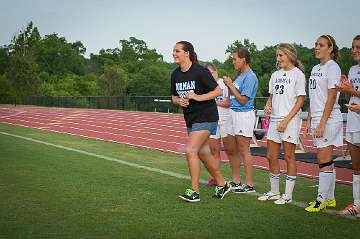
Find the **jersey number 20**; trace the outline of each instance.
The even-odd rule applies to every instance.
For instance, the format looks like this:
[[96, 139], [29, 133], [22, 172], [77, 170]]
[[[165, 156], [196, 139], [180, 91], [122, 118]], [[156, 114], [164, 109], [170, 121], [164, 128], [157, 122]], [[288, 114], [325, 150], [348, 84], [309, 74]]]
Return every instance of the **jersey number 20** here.
[[310, 89], [316, 89], [316, 80], [314, 79], [310, 79]]

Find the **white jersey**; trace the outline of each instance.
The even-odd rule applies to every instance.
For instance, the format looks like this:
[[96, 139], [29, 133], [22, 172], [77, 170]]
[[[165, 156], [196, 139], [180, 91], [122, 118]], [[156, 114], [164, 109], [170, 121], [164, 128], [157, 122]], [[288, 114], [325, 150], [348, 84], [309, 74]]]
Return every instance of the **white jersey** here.
[[[281, 69], [273, 73], [269, 82], [269, 93], [272, 94], [272, 102], [271, 121], [279, 121], [283, 119], [288, 115], [295, 105], [298, 96], [306, 95], [305, 87], [306, 83], [305, 76], [303, 72], [296, 67], [288, 71]], [[299, 113], [302, 111], [300, 109]]]
[[[228, 88], [223, 81], [223, 79], [221, 78], [217, 80], [217, 82], [222, 91], [222, 95], [219, 96], [215, 98], [216, 102], [220, 102], [226, 100], [229, 96], [229, 92]], [[218, 106], [217, 107], [219, 115], [219, 120], [221, 120], [225, 118], [230, 117], [230, 108], [226, 108]]]
[[[311, 116], [313, 121], [319, 122], [323, 114], [328, 96], [328, 89], [331, 89], [335, 88], [335, 85], [339, 84], [341, 75], [341, 70], [338, 64], [334, 60], [330, 60], [323, 65], [319, 64], [313, 67], [309, 80], [309, 88], [310, 108]], [[334, 104], [333, 109], [327, 122], [335, 122], [342, 121], [342, 115], [340, 111], [340, 106], [338, 103], [339, 95], [339, 91], [337, 94], [336, 100]]]
[[[347, 127], [346, 131], [349, 132], [359, 132], [360, 130], [360, 114], [357, 113], [349, 110], [347, 116]], [[356, 65], [351, 67], [349, 71], [348, 78], [351, 82], [353, 86], [356, 91], [360, 91], [360, 66]], [[350, 99], [349, 104], [355, 103], [360, 104], [360, 98], [353, 95]]]

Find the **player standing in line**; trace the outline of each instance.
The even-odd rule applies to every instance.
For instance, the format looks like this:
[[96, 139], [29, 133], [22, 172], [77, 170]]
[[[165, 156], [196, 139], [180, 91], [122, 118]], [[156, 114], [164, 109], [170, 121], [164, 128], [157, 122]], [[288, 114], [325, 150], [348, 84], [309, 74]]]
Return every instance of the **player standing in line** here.
[[349, 71], [348, 78], [346, 76], [342, 76], [340, 85], [336, 88], [340, 91], [346, 93], [351, 96], [350, 100], [348, 105], [349, 109], [347, 116], [346, 139], [348, 146], [352, 162], [353, 176], [353, 204], [348, 205], [344, 209], [339, 212], [342, 215], [353, 215], [360, 219], [360, 114], [354, 111], [354, 105], [360, 105], [360, 35], [358, 35], [353, 39], [352, 46], [352, 54], [353, 58], [358, 64], [351, 67]]
[[320, 170], [319, 175], [319, 179], [318, 192], [316, 200], [309, 203], [305, 210], [309, 212], [318, 212], [327, 207], [335, 207], [336, 203], [334, 194], [336, 178], [335, 170], [332, 158], [332, 154], [334, 147], [341, 147], [343, 144], [343, 121], [338, 102], [339, 94], [335, 86], [340, 83], [341, 70], [336, 61], [339, 55], [336, 43], [333, 37], [329, 35], [322, 35], [317, 40], [315, 44], [315, 57], [320, 60], [320, 64], [313, 67], [309, 80], [309, 87], [310, 109], [304, 132], [305, 136], [311, 131], [314, 145], [317, 149], [317, 158]]
[[196, 202], [200, 201], [199, 189], [200, 169], [200, 159], [209, 172], [211, 176], [215, 178], [217, 184], [214, 197], [221, 199], [230, 191], [231, 187], [229, 183], [224, 181], [216, 162], [210, 151], [209, 142], [209, 135], [216, 133], [218, 117], [217, 107], [214, 98], [221, 95], [221, 90], [209, 71], [197, 63], [197, 57], [192, 44], [186, 41], [181, 41], [175, 44], [173, 51], [174, 62], [180, 66], [171, 73], [171, 88], [172, 102], [182, 107], [189, 137], [186, 147], [186, 156], [191, 179], [191, 188], [186, 190], [185, 193], [178, 197], [189, 202]]
[[[229, 136], [233, 136], [232, 120], [229, 107], [230, 103], [229, 92], [228, 87], [224, 83], [222, 78], [219, 78], [216, 66], [214, 64], [208, 63], [205, 67], [209, 70], [212, 75], [217, 82], [222, 91], [222, 95], [215, 98], [219, 115], [219, 119], [216, 134], [214, 135], [210, 135], [210, 148], [213, 155], [217, 161], [219, 168], [220, 166], [220, 161], [221, 141], [223, 142], [224, 148], [227, 155], [230, 161], [230, 163], [236, 161], [232, 158], [239, 157], [236, 150], [236, 146], [231, 144], [235, 141], [229, 140]], [[210, 178], [207, 185], [211, 186], [215, 184], [215, 178]]]
[[[252, 158], [250, 152], [250, 142], [252, 138], [256, 119], [254, 108], [254, 99], [257, 93], [258, 85], [258, 80], [255, 74], [250, 67], [250, 54], [248, 50], [244, 48], [238, 48], [233, 51], [232, 56], [232, 61], [235, 68], [239, 72], [234, 82], [228, 77], [224, 77], [224, 82], [228, 87], [231, 93], [230, 106], [234, 133], [235, 137], [228, 138], [233, 141], [233, 144], [237, 149], [241, 158], [235, 157], [231, 164], [232, 168], [233, 180], [231, 187], [235, 193], [247, 193], [256, 192], [253, 183], [253, 171]], [[244, 163], [246, 184], [242, 184], [240, 181], [240, 171], [241, 159], [242, 157]]]
[[[277, 65], [279, 69], [273, 73], [269, 82], [269, 97], [265, 109], [265, 115], [271, 115], [271, 120], [267, 136], [267, 158], [269, 162], [269, 166], [270, 172], [269, 176], [270, 180], [270, 191], [259, 197], [259, 201], [275, 200], [274, 204], [284, 204], [292, 202], [292, 195], [296, 179], [297, 171], [295, 156], [296, 145], [299, 143], [299, 139], [301, 123], [300, 115], [302, 106], [304, 102], [306, 94], [305, 87], [306, 83], [303, 65], [299, 62], [296, 49], [292, 44], [282, 43], [277, 46], [276, 55]], [[284, 156], [287, 167], [285, 194], [280, 195], [279, 185], [280, 169], [278, 158], [278, 154], [282, 143], [284, 150]]]

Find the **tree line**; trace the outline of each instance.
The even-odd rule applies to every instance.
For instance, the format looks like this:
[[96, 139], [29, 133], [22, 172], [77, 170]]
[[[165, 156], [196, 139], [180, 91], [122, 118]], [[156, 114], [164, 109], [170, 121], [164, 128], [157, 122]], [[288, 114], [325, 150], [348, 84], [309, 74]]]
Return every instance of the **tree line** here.
[[[101, 49], [98, 54], [92, 54], [85, 58], [86, 49], [81, 41], [69, 42], [57, 33], [41, 36], [39, 29], [30, 21], [25, 28], [21, 30], [14, 36], [9, 45], [0, 46], [0, 98], [36, 96], [163, 96], [169, 95], [170, 75], [177, 65], [164, 61], [163, 56], [154, 49], [149, 49], [145, 41], [132, 37], [126, 40], [119, 40], [119, 47], [112, 49]], [[267, 46], [260, 50], [255, 44], [247, 39], [234, 41], [224, 52], [229, 53], [225, 63], [215, 59], [211, 61], [218, 67], [219, 76], [226, 75], [234, 77], [236, 73], [232, 65], [231, 54], [232, 50], [237, 47], [245, 47], [249, 49], [252, 59], [251, 67], [259, 78], [259, 90], [257, 96], [268, 96], [268, 83], [272, 72], [276, 71], [276, 61], [275, 56], [276, 46]], [[319, 62], [313, 56], [314, 49], [307, 48], [299, 44], [295, 44], [300, 59], [305, 67], [305, 75], [308, 77], [313, 66]], [[354, 63], [351, 57], [351, 49], [345, 47], [339, 50], [341, 57], [339, 63], [343, 73], [347, 74], [348, 70]]]

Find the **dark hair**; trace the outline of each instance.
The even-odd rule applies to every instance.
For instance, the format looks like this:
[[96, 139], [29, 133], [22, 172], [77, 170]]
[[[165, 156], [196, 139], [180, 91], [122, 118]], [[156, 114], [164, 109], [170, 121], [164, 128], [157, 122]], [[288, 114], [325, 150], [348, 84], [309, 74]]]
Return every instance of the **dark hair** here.
[[335, 61], [339, 61], [338, 60], [340, 56], [339, 50], [338, 46], [337, 46], [334, 38], [330, 35], [322, 35], [319, 37], [326, 39], [328, 42], [328, 46], [333, 48], [332, 52], [330, 54], [331, 58]]
[[178, 42], [177, 43], [177, 44], [181, 44], [182, 45], [182, 49], [186, 52], [189, 52], [189, 56], [190, 60], [192, 63], [196, 63], [198, 62], [197, 58], [197, 54], [195, 53], [193, 45], [190, 42], [186, 41], [180, 41]]
[[236, 48], [233, 50], [234, 51], [232, 52], [237, 54], [239, 58], [245, 58], [246, 63], [249, 64], [251, 63], [250, 54], [248, 50], [249, 49], [243, 48]]
[[358, 35], [354, 37], [353, 41], [358, 40], [360, 40], [360, 35]]

